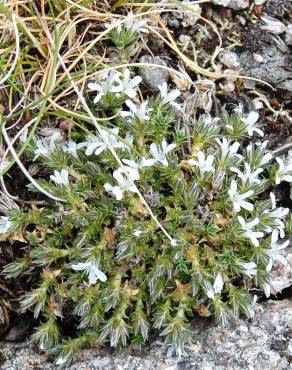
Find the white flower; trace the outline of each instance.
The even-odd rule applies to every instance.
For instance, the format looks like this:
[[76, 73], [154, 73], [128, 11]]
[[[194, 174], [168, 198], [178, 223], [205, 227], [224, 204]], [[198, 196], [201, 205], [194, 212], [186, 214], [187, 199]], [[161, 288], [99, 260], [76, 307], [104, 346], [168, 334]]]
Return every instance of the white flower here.
[[115, 92], [117, 84], [120, 80], [119, 79], [120, 73], [115, 71], [114, 71], [109, 74], [109, 75], [106, 81], [101, 82], [100, 84], [96, 83], [89, 83], [88, 86], [89, 89], [93, 90], [98, 92], [97, 96], [94, 99], [93, 103], [98, 103], [101, 99], [104, 95], [105, 96], [111, 92]]
[[246, 116], [248, 117], [242, 117], [241, 120], [245, 123], [247, 132], [249, 136], [252, 136], [254, 132], [256, 132], [261, 136], [262, 136], [264, 135], [263, 131], [258, 128], [256, 124], [256, 121], [257, 123], [259, 117], [259, 113], [254, 111], [252, 111]]
[[68, 175], [69, 175], [67, 170], [62, 169], [60, 172], [56, 170], [54, 170], [54, 175], [50, 175], [50, 179], [57, 185], [64, 185], [66, 188], [69, 184], [69, 180]]
[[[119, 76], [119, 78], [115, 81], [119, 84], [113, 86], [111, 89], [111, 92], [122, 93], [126, 94], [129, 98], [133, 99], [137, 94], [136, 90], [138, 85], [141, 83], [142, 79], [140, 76], [135, 76], [132, 80], [130, 77], [130, 71], [129, 69], [125, 69], [122, 75]], [[120, 78], [122, 76], [122, 79]]]
[[[266, 153], [261, 159], [259, 162], [259, 166], [262, 166], [268, 163], [273, 157], [274, 156], [270, 153]], [[263, 153], [265, 152], [267, 147], [268, 141], [269, 140], [267, 140], [258, 145], [258, 149]]]
[[269, 249], [265, 249], [265, 253], [269, 258], [269, 262], [266, 268], [268, 270], [266, 271], [271, 271], [272, 266], [274, 261], [278, 261], [285, 265], [287, 264], [287, 260], [286, 259], [281, 253], [282, 250], [286, 248], [289, 244], [289, 240], [281, 244], [278, 244], [278, 232], [277, 230], [273, 230], [271, 237], [271, 248]]
[[171, 239], [170, 244], [172, 247], [178, 246], [176, 245], [178, 244], [176, 239]]
[[135, 161], [131, 160], [124, 159], [123, 162], [127, 164], [129, 164], [120, 169], [120, 172], [126, 174], [126, 172], [131, 179], [133, 181], [139, 180], [140, 177], [139, 172], [140, 167], [138, 165]]
[[175, 101], [179, 95], [180, 97], [181, 92], [177, 89], [174, 89], [169, 92], [168, 91], [168, 87], [166, 82], [165, 81], [162, 85], [158, 85], [158, 89], [160, 90], [160, 94], [161, 100], [163, 104], [167, 104], [171, 105], [177, 109], [177, 110], [181, 110], [181, 108], [179, 104], [175, 102]]
[[150, 31], [144, 27], [147, 23], [148, 20], [147, 19], [139, 20], [136, 18], [133, 19], [134, 14], [133, 12], [129, 12], [126, 17], [126, 21], [124, 24], [126, 28], [130, 31], [134, 33], [138, 33], [140, 32], [147, 33]]
[[157, 146], [157, 144], [153, 143], [150, 145], [150, 152], [156, 161], [157, 162], [161, 163], [164, 166], [168, 166], [167, 154], [171, 151], [176, 147], [176, 144], [172, 143], [173, 144], [167, 144], [166, 140], [163, 140], [160, 146]]
[[99, 280], [103, 282], [107, 281], [107, 276], [99, 269], [99, 265], [97, 261], [93, 260], [91, 260], [85, 263], [80, 263], [71, 265], [71, 268], [76, 271], [83, 271], [88, 274], [89, 284], [89, 285], [93, 285], [94, 284]]
[[48, 130], [42, 129], [42, 133], [46, 135], [46, 137], [44, 138], [40, 138], [36, 140], [36, 144], [37, 148], [34, 152], [35, 155], [33, 160], [35, 160], [40, 156], [46, 157], [48, 158], [52, 152], [56, 149], [56, 145], [57, 143], [61, 144], [63, 138], [59, 130], [54, 129]]
[[102, 153], [103, 151], [107, 149], [107, 147], [106, 142], [102, 139], [105, 138], [110, 143], [113, 148], [118, 148], [123, 150], [127, 147], [123, 142], [119, 141], [117, 137], [119, 132], [119, 128], [114, 128], [108, 131], [104, 130], [102, 130], [102, 134], [103, 138], [91, 134], [86, 136], [86, 141], [81, 143], [77, 144], [77, 148], [87, 147], [85, 153], [88, 157], [89, 156], [93, 154], [98, 155]]
[[271, 286], [268, 282], [262, 281], [264, 282], [261, 282], [260, 286], [264, 291], [265, 294], [267, 298], [270, 297], [271, 293]]
[[250, 190], [240, 195], [237, 191], [237, 184], [235, 180], [231, 181], [230, 189], [228, 190], [228, 194], [230, 198], [233, 203], [234, 210], [237, 212], [240, 212], [240, 209], [243, 208], [251, 212], [252, 212], [254, 208], [253, 204], [250, 203], [244, 200], [246, 199], [252, 195], [253, 195], [254, 191]]
[[46, 142], [45, 140], [39, 139], [36, 142], [37, 147], [35, 151], [34, 152], [35, 155], [33, 160], [35, 161], [39, 156], [42, 156], [47, 157], [51, 154], [51, 150], [49, 146]]
[[267, 232], [271, 233], [275, 227], [279, 232], [282, 239], [285, 235], [284, 231], [285, 225], [283, 221], [282, 221], [289, 213], [289, 208], [280, 207], [276, 208], [276, 200], [275, 196], [271, 191], [270, 196], [271, 200], [272, 208], [271, 210], [264, 210], [263, 212], [264, 220], [268, 220], [267, 221], [266, 223], [270, 223], [272, 225], [264, 225]]
[[235, 141], [233, 144], [230, 144], [230, 140], [224, 137], [223, 137], [221, 143], [220, 139], [217, 138], [215, 139], [219, 146], [220, 146], [221, 152], [221, 160], [224, 161], [227, 157], [235, 155], [237, 153], [240, 146], [240, 143]]
[[264, 235], [264, 233], [263, 232], [253, 231], [254, 226], [255, 226], [259, 223], [259, 219], [257, 218], [254, 219], [254, 220], [247, 222], [245, 221], [243, 217], [239, 216], [238, 215], [238, 220], [241, 225], [243, 231], [241, 234], [241, 236], [248, 238], [249, 238], [254, 246], [258, 248], [259, 244], [258, 238], [262, 238]]
[[55, 365], [61, 366], [59, 365], [64, 365], [66, 362], [70, 361], [70, 355], [68, 354], [64, 356], [59, 356], [55, 363], [57, 364]]
[[256, 263], [252, 262], [239, 262], [238, 265], [240, 268], [240, 272], [245, 275], [251, 278], [257, 274], [257, 267]]
[[[111, 192], [115, 196], [117, 200], [121, 200], [123, 197], [125, 191], [130, 191], [136, 193], [137, 193], [138, 189], [137, 188], [133, 182], [136, 178], [130, 178], [132, 181], [129, 180], [125, 174], [124, 176], [124, 170], [121, 168], [118, 169], [113, 172], [113, 176], [116, 180], [118, 184], [117, 186], [112, 186], [112, 185], [108, 183], [104, 184], [104, 188], [107, 192]], [[129, 177], [135, 173], [128, 172]]]
[[276, 160], [279, 166], [280, 167], [276, 170], [275, 177], [275, 181], [276, 185], [281, 184], [279, 183], [283, 181], [292, 182], [292, 163], [286, 165], [281, 158], [277, 157], [276, 156]]
[[8, 232], [12, 224], [12, 222], [8, 220], [10, 219], [9, 218], [5, 216], [0, 216], [0, 234], [2, 234]]
[[149, 167], [153, 166], [156, 162], [156, 160], [151, 158], [152, 159], [147, 159], [144, 157], [143, 157], [138, 161], [140, 162], [136, 162], [133, 160], [123, 159], [123, 161], [127, 166], [132, 168], [141, 169], [144, 167]]
[[20, 135], [19, 138], [20, 143], [24, 143], [27, 139], [28, 133], [28, 128], [25, 128]]
[[201, 173], [210, 172], [212, 172], [212, 174], [215, 170], [213, 166], [212, 167], [214, 160], [214, 155], [208, 155], [206, 159], [206, 157], [204, 152], [200, 151], [198, 151], [197, 156], [197, 160], [192, 159], [188, 160], [188, 163], [194, 166], [200, 167], [199, 168]]
[[224, 280], [223, 276], [221, 272], [218, 272], [216, 275], [216, 276], [213, 286], [215, 294], [216, 293], [221, 293], [224, 285]]
[[251, 305], [247, 306], [247, 308], [249, 316], [251, 319], [254, 318], [255, 314], [255, 310], [254, 309], [256, 305], [257, 299], [258, 299], [257, 295], [254, 295], [253, 299], [253, 303], [252, 301]]
[[210, 285], [211, 286], [206, 289], [205, 288], [205, 292], [208, 298], [213, 299], [214, 299], [215, 295], [214, 292], [215, 294], [213, 287]]
[[147, 107], [149, 101], [145, 101], [140, 104], [141, 105], [136, 105], [130, 100], [126, 100], [125, 104], [127, 105], [130, 110], [128, 111], [121, 111], [121, 116], [124, 117], [130, 117], [133, 119], [137, 118], [141, 121], [150, 121], [150, 117], [149, 113], [153, 110], [152, 109]]
[[140, 20], [139, 21], [137, 17], [133, 19], [134, 13], [130, 11], [124, 19], [126, 21], [122, 24], [120, 19], [115, 19], [109, 24], [107, 23], [105, 24], [106, 28], [111, 28], [109, 27], [115, 26], [114, 30], [119, 33], [122, 31], [123, 27], [127, 29], [129, 31], [133, 33], [139, 33], [141, 32], [146, 33], [150, 32], [144, 26], [146, 25], [148, 20], [146, 19]]
[[285, 24], [278, 20], [274, 18], [267, 15], [263, 15], [261, 18], [261, 19], [264, 23], [265, 24], [260, 27], [264, 30], [267, 31], [276, 35], [280, 35], [281, 33], [285, 32], [286, 28]]
[[136, 229], [133, 233], [134, 236], [138, 237], [143, 233], [140, 229]]
[[77, 150], [78, 148], [78, 144], [75, 142], [71, 140], [69, 140], [67, 144], [62, 147], [63, 151], [71, 155], [75, 158], [78, 158]]
[[242, 182], [245, 186], [247, 183], [251, 185], [256, 184], [260, 184], [261, 182], [261, 180], [257, 178], [259, 174], [263, 172], [263, 168], [257, 168], [253, 173], [249, 164], [245, 162], [244, 164], [245, 170], [246, 171], [242, 172], [238, 169], [234, 167], [230, 167], [231, 171], [235, 172], [242, 181]]

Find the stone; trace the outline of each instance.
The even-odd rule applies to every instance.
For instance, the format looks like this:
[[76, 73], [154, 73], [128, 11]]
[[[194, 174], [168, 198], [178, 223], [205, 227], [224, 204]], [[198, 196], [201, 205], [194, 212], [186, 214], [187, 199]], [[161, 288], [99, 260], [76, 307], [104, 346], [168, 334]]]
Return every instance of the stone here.
[[[178, 19], [183, 27], [191, 27], [195, 25], [200, 18], [202, 12], [202, 8], [197, 4], [193, 5], [188, 5], [188, 9], [185, 10], [187, 11], [181, 12], [175, 12], [173, 13], [174, 17]], [[187, 4], [187, 2], [184, 3]]]
[[292, 95], [292, 76], [289, 70], [289, 64], [291, 67], [291, 62], [287, 56], [279, 49], [274, 46], [272, 47], [266, 47], [261, 50], [261, 55], [263, 58], [263, 62], [259, 63], [254, 60], [253, 53], [250, 51], [245, 51], [241, 53], [239, 58], [241, 67], [242, 74], [248, 76], [256, 78], [264, 81], [270, 83], [274, 87], [286, 93], [290, 96]]
[[221, 63], [222, 63], [229, 68], [234, 69], [240, 68], [239, 67], [240, 65], [238, 55], [235, 53], [231, 51], [225, 50], [226, 51], [222, 51], [219, 55], [219, 59]]
[[[160, 85], [167, 81], [168, 75], [169, 77], [169, 72], [165, 69], [161, 69], [163, 68], [148, 66], [150, 67], [140, 67], [139, 72], [142, 78], [147, 85], [152, 88], [158, 90], [158, 85]], [[167, 66], [167, 64], [163, 59], [158, 56], [155, 56], [154, 58], [150, 55], [145, 55], [140, 58], [139, 62], [142, 63], [148, 63], [160, 65], [165, 66]]]
[[286, 12], [288, 13], [291, 8], [291, 1], [289, 0], [268, 0], [265, 4], [263, 11], [266, 14], [270, 16], [278, 18], [282, 18], [285, 16]]
[[[187, 369], [194, 370], [208, 369], [213, 370], [288, 370], [292, 357], [292, 304], [289, 300], [275, 301], [270, 300], [255, 306], [255, 315], [253, 320], [240, 320], [229, 327], [222, 328], [215, 325], [214, 321], [209, 318], [198, 318], [192, 322], [191, 328], [192, 334], [192, 341], [186, 348], [186, 355], [179, 360], [175, 357], [167, 357], [158, 341], [151, 343], [140, 351], [128, 348], [120, 352], [111, 351], [105, 348], [99, 349], [83, 350], [77, 355], [74, 363], [67, 367], [68, 370], [83, 370], [87, 369], [96, 370], [183, 370]], [[0, 342], [1, 370], [28, 370], [33, 369], [52, 370], [57, 368], [48, 355], [35, 352], [35, 348], [28, 341], [21, 343], [10, 343]]]
[[217, 5], [220, 5], [224, 7], [230, 8], [236, 10], [240, 10], [248, 8], [250, 4], [249, 5], [249, 0], [212, 0], [213, 3]]

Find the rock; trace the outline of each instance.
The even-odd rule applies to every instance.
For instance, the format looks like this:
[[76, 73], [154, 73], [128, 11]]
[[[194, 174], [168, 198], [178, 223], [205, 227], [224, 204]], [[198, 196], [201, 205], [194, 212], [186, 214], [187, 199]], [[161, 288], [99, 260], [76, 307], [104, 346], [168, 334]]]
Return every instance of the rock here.
[[257, 53], [262, 54], [262, 51], [267, 48], [274, 45], [275, 43], [272, 34], [265, 31], [261, 28], [261, 26], [260, 22], [258, 22], [252, 27], [246, 30], [246, 31], [243, 35], [244, 45], [243, 43], [244, 49], [244, 50], [248, 50], [254, 53]]
[[[280, 301], [269, 301], [255, 306], [255, 318], [251, 321], [240, 320], [228, 328], [217, 327], [212, 320], [199, 318], [192, 322], [192, 342], [187, 346], [185, 355], [179, 362], [176, 357], [167, 358], [158, 342], [153, 342], [140, 352], [129, 348], [119, 352], [113, 352], [107, 349], [82, 350], [77, 356], [74, 364], [66, 369], [73, 370], [89, 369], [94, 370], [158, 370], [182, 370], [186, 369], [195, 370], [273, 370], [290, 369], [289, 364], [292, 359], [292, 303], [287, 300]], [[27, 342], [13, 344], [0, 342], [0, 358], [2, 358], [1, 370], [27, 370], [34, 369], [51, 370], [56, 369], [55, 364], [49, 361], [48, 355], [36, 353], [33, 346]]]
[[290, 62], [288, 57], [275, 46], [272, 47], [266, 47], [261, 51], [261, 55], [263, 59], [262, 63], [258, 63], [258, 62], [254, 60], [253, 53], [250, 51], [244, 51], [240, 56], [240, 61], [242, 74], [256, 78], [264, 81], [270, 83], [274, 87], [285, 92], [292, 96], [292, 76], [289, 70], [289, 66]]
[[272, 277], [271, 281], [272, 289], [272, 294], [276, 294], [282, 292], [283, 290], [292, 286], [292, 246], [291, 244], [288, 248], [283, 251], [283, 254], [287, 260], [287, 265], [284, 265], [278, 262], [274, 264], [272, 271]]
[[219, 59], [221, 63], [222, 63], [229, 68], [233, 69], [237, 69], [240, 65], [238, 56], [236, 53], [226, 50], [224, 51], [222, 51], [219, 55]]
[[[157, 67], [141, 67], [139, 71], [140, 74], [144, 81], [148, 86], [157, 90], [158, 85], [160, 85], [164, 83], [167, 79], [169, 74], [167, 70]], [[148, 63], [160, 65], [165, 66], [167, 66], [167, 64], [163, 59], [158, 56], [155, 56], [154, 58], [150, 55], [145, 55], [140, 58], [139, 62], [142, 63]]]
[[17, 317], [12, 326], [8, 332], [5, 337], [5, 340], [9, 342], [13, 342], [23, 340], [27, 335], [30, 330], [32, 323], [31, 319], [29, 317], [22, 315], [24, 316], [21, 316]]
[[289, 12], [289, 8], [291, 8], [291, 4], [290, 0], [268, 0], [265, 5], [263, 11], [266, 14], [273, 17], [279, 18], [283, 18], [286, 12], [288, 13]]
[[[188, 5], [188, 9], [185, 10], [190, 10], [192, 11], [184, 12], [175, 12], [173, 13], [174, 17], [178, 19], [183, 27], [190, 27], [195, 25], [200, 18], [202, 10], [200, 6], [201, 5], [195, 4], [197, 5]], [[186, 4], [188, 3], [186, 2], [185, 2]]]
[[217, 5], [221, 5], [221, 6], [230, 8], [235, 10], [239, 10], [248, 8], [249, 6], [249, 0], [212, 0], [213, 3]]

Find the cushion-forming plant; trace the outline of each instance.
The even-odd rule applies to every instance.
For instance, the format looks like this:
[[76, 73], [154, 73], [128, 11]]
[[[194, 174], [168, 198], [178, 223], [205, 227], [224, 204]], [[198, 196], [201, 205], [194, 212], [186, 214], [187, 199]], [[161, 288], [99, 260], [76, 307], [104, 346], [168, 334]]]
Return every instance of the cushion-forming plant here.
[[[242, 315], [252, 317], [256, 290], [263, 290], [267, 298], [271, 293], [271, 271], [274, 260], [286, 264], [282, 252], [289, 242], [285, 240], [285, 219], [289, 212], [288, 208], [278, 207], [273, 187], [283, 181], [292, 182], [292, 165], [272, 156], [267, 149], [267, 141], [249, 143], [250, 138], [264, 135], [257, 123], [259, 116], [255, 111], [245, 113], [241, 106], [216, 118], [203, 115], [191, 122], [187, 129], [175, 129], [175, 123], [180, 117], [180, 90], [170, 87], [164, 82], [153, 97], [137, 92], [143, 80], [127, 68], [117, 69], [99, 75], [99, 80], [89, 82], [86, 97], [93, 112], [101, 111], [114, 118], [103, 124], [101, 133], [83, 126], [63, 130], [59, 128], [43, 128], [35, 135], [25, 151], [26, 160], [34, 164], [34, 173], [38, 183], [46, 192], [55, 195], [60, 201], [46, 200], [42, 206], [22, 207], [10, 200], [6, 207], [2, 203], [0, 224], [1, 240], [9, 239], [16, 232], [24, 253], [5, 267], [2, 272], [9, 280], [31, 275], [31, 287], [21, 298], [22, 311], [31, 310], [40, 321], [32, 338], [42, 349], [56, 352], [58, 356], [56, 363], [61, 366], [66, 365], [80, 347], [109, 343], [114, 347], [120, 347], [130, 343], [139, 347], [146, 342], [152, 330], [164, 338], [164, 344], [170, 355], [174, 350], [180, 357], [191, 337], [190, 320], [196, 313], [206, 316], [214, 315], [219, 324], [224, 325]], [[110, 38], [118, 50], [123, 50], [138, 37], [138, 33], [146, 31], [144, 21], [134, 22], [128, 21], [111, 31]], [[63, 332], [62, 321], [70, 320], [76, 331], [69, 337]], [[28, 190], [39, 192], [32, 183]], [[27, 140], [25, 131], [20, 140]], [[112, 156], [112, 150], [120, 161]]]

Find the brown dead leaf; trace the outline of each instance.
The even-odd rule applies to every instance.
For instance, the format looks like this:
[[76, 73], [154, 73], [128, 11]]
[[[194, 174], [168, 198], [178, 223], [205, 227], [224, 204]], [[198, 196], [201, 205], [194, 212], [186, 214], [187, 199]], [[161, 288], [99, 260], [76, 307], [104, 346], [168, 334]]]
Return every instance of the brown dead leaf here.
[[228, 223], [228, 219], [223, 216], [223, 215], [219, 213], [215, 213], [214, 222], [216, 226], [221, 227], [225, 227]]
[[22, 231], [23, 230], [17, 230], [19, 231], [14, 231], [10, 233], [9, 234], [9, 238], [8, 236], [9, 241], [17, 241], [25, 243], [27, 243], [26, 238], [25, 240], [24, 235]]
[[209, 310], [205, 305], [201, 304], [196, 304], [193, 306], [196, 311], [197, 311], [199, 315], [203, 317], [207, 317], [211, 316], [211, 312]]
[[109, 228], [105, 227], [102, 234], [102, 240], [104, 240], [105, 241], [107, 245], [114, 246], [117, 244], [116, 235], [116, 230], [113, 228]]
[[192, 285], [190, 283], [184, 284], [180, 283], [180, 281], [176, 280], [175, 281], [176, 285], [176, 289], [171, 293], [175, 295], [178, 294], [182, 295], [186, 294], [190, 294], [192, 291]]
[[133, 197], [130, 202], [130, 211], [133, 216], [137, 216], [137, 217], [141, 216], [145, 217], [149, 216], [149, 213], [146, 207], [142, 204], [140, 200], [134, 197]]

